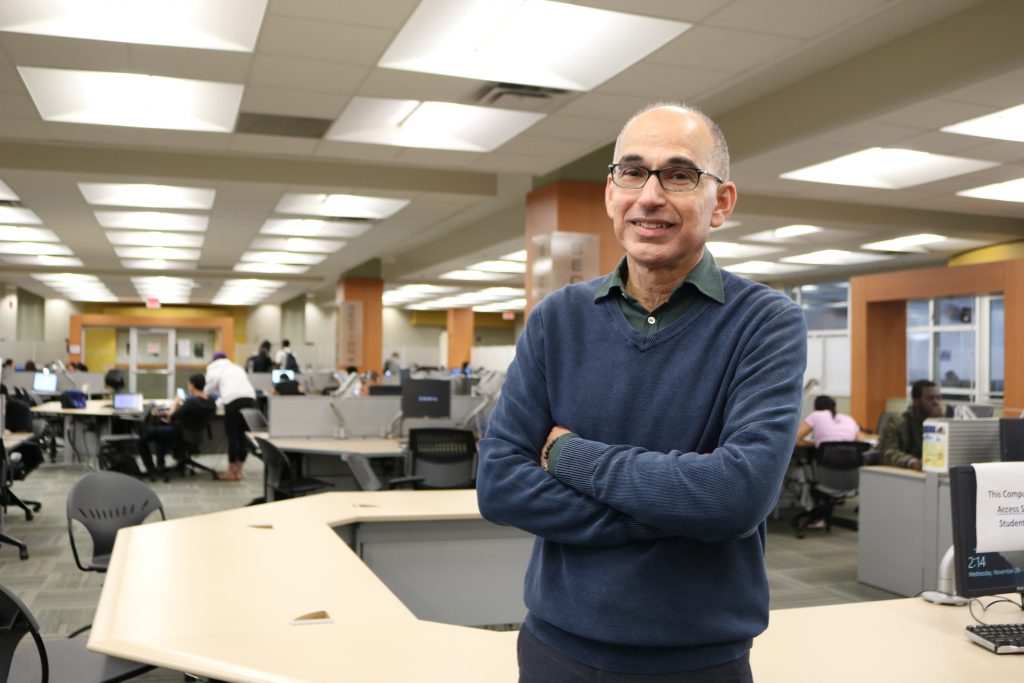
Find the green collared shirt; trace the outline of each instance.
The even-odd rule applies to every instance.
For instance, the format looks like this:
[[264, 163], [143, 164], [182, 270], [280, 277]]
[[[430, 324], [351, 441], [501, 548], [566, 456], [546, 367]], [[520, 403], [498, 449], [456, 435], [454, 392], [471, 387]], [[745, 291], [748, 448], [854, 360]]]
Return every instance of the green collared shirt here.
[[657, 307], [654, 311], [648, 311], [627, 292], [628, 268], [625, 256], [598, 288], [594, 299], [595, 303], [609, 296], [616, 295], [620, 309], [628, 322], [638, 332], [649, 335], [678, 319], [698, 301], [700, 293], [719, 303], [724, 303], [724, 288], [721, 273], [711, 253], [705, 248], [701, 261], [673, 291], [666, 302]]
[[[648, 311], [627, 292], [625, 284], [629, 278], [627, 264], [625, 256], [598, 288], [594, 299], [595, 304], [609, 296], [616, 296], [621, 311], [632, 327], [641, 333], [649, 335], [677, 320], [698, 301], [702, 294], [721, 304], [725, 299], [721, 273], [711, 253], [705, 248], [701, 261], [673, 291], [666, 302], [653, 311]], [[548, 469], [554, 472], [558, 457], [565, 442], [579, 436], [569, 432], [556, 439], [548, 456]]]

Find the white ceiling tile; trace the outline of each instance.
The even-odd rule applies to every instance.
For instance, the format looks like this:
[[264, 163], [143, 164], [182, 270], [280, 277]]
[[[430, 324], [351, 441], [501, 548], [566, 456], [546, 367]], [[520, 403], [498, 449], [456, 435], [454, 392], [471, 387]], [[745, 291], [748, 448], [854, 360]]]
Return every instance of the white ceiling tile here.
[[331, 119], [336, 118], [350, 99], [349, 95], [256, 86], [250, 86], [245, 89], [240, 110], [244, 112]]
[[946, 94], [944, 98], [997, 109], [1006, 108], [1024, 103], [1024, 69], [1019, 69], [1014, 71], [964, 87]]
[[40, 120], [38, 110], [29, 95], [20, 93], [16, 94], [4, 94], [0, 99], [0, 117], [14, 119], [21, 119]]
[[186, 149], [223, 151], [229, 149], [231, 135], [226, 133], [201, 133], [185, 131], [181, 131], [146, 129], [140, 129], [138, 133], [139, 142], [143, 145], [176, 149]]
[[463, 151], [418, 149], [405, 148], [399, 147], [399, 154], [395, 158], [398, 162], [424, 166], [464, 168], [471, 168], [480, 157], [480, 153]]
[[4, 105], [0, 102], [0, 137], [12, 139], [41, 140], [48, 138], [49, 133], [45, 125], [37, 116], [35, 120], [24, 118], [8, 118], [3, 113]]
[[954, 134], [937, 131], [929, 131], [929, 132], [912, 135], [898, 141], [897, 146], [903, 148], [929, 152], [933, 153], [982, 159], [987, 158], [969, 153], [972, 148], [978, 147], [982, 138]]
[[266, 54], [349, 62], [367, 65], [376, 64], [394, 36], [394, 31], [362, 26], [357, 26], [288, 17], [270, 16], [265, 18], [258, 45], [259, 53]]
[[298, 2], [291, 0], [271, 0], [267, 10], [267, 14], [341, 23], [345, 23], [395, 29], [400, 29], [414, 10], [420, 0], [389, 0], [385, 2], [341, 2], [337, 0], [305, 0]]
[[887, 113], [879, 117], [880, 122], [889, 124], [936, 130], [942, 127], [987, 114], [991, 113], [992, 109], [977, 105], [949, 100], [944, 98], [922, 101]]
[[586, 118], [594, 118], [618, 122], [620, 126], [635, 113], [647, 105], [665, 97], [640, 97], [594, 92], [583, 95], [560, 109], [558, 113]]
[[0, 93], [9, 94], [24, 94], [26, 91], [23, 81], [14, 66], [0, 66]]
[[469, 103], [475, 103], [477, 95], [488, 83], [478, 80], [381, 68], [374, 68], [362, 85], [360, 94], [368, 96]]
[[566, 140], [574, 140], [599, 144], [605, 144], [614, 140], [621, 128], [623, 122], [617, 122], [556, 114], [552, 114], [546, 117], [533, 126], [529, 132], [539, 137], [554, 138]]
[[46, 125], [52, 139], [97, 144], [111, 144], [117, 146], [139, 144], [141, 129], [116, 126], [52, 122], [47, 122]]
[[737, 0], [706, 19], [708, 25], [803, 38], [810, 38], [841, 27], [878, 9], [888, 0], [776, 0], [770, 3], [759, 0]]
[[650, 101], [685, 99], [720, 83], [728, 77], [726, 73], [714, 70], [672, 66], [642, 62], [632, 67], [601, 85], [596, 92], [627, 95], [645, 98]]
[[352, 93], [366, 77], [370, 70], [370, 67], [336, 62], [327, 62], [272, 55], [257, 55], [253, 60], [249, 83], [258, 86], [294, 89], [332, 93]]
[[804, 42], [794, 38], [749, 31], [741, 31], [700, 25], [694, 27], [669, 44], [652, 54], [647, 61], [674, 65], [733, 72], [738, 72], [761, 66], [799, 48]]
[[966, 136], [956, 136], [972, 141], [975, 145], [964, 150], [962, 155], [970, 158], [974, 158], [1005, 163], [1011, 163], [1024, 162], [1024, 143], [1019, 142], [988, 140], [984, 138], [973, 138]]
[[568, 163], [584, 155], [596, 147], [609, 141], [603, 139], [596, 142], [583, 142], [576, 140], [530, 135], [522, 135], [511, 140], [497, 150], [504, 154], [514, 154], [527, 156], [542, 157], [563, 163]]
[[499, 151], [486, 155], [476, 163], [475, 168], [482, 170], [504, 172], [526, 173], [541, 175], [551, 170], [553, 164], [549, 160], [537, 157], [513, 154], [506, 154]]

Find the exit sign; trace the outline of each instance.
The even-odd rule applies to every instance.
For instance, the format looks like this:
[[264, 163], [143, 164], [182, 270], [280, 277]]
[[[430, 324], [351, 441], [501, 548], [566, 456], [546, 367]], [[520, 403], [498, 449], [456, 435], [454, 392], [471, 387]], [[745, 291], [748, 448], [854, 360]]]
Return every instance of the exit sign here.
[[159, 309], [161, 306], [159, 299], [155, 297], [146, 297], [145, 300], [145, 305], [147, 309]]

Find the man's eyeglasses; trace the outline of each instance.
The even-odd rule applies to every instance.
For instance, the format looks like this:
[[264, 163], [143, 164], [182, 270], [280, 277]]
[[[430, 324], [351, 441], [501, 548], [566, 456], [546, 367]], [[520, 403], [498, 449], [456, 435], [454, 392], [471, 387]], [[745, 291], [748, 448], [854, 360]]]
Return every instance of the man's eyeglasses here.
[[636, 164], [609, 164], [609, 170], [612, 181], [616, 186], [626, 189], [639, 189], [643, 188], [651, 175], [657, 176], [661, 186], [665, 190], [671, 192], [686, 192], [694, 190], [698, 186], [701, 176], [705, 175], [723, 184], [723, 179], [713, 174], [698, 168], [690, 167], [666, 167], [659, 169], [650, 169]]

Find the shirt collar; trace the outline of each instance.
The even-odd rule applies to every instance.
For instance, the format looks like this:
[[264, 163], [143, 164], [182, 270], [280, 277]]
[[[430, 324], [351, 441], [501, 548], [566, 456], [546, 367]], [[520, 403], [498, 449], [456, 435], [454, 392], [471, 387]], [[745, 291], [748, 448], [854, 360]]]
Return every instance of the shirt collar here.
[[[692, 284], [698, 291], [720, 304], [725, 303], [724, 288], [721, 272], [711, 253], [705, 248], [700, 262], [673, 291], [669, 298], [670, 302], [684, 291], [684, 286], [688, 283]], [[617, 266], [602, 282], [597, 289], [594, 298], [595, 303], [607, 297], [616, 291], [625, 293], [628, 276], [627, 258], [623, 256]]]

